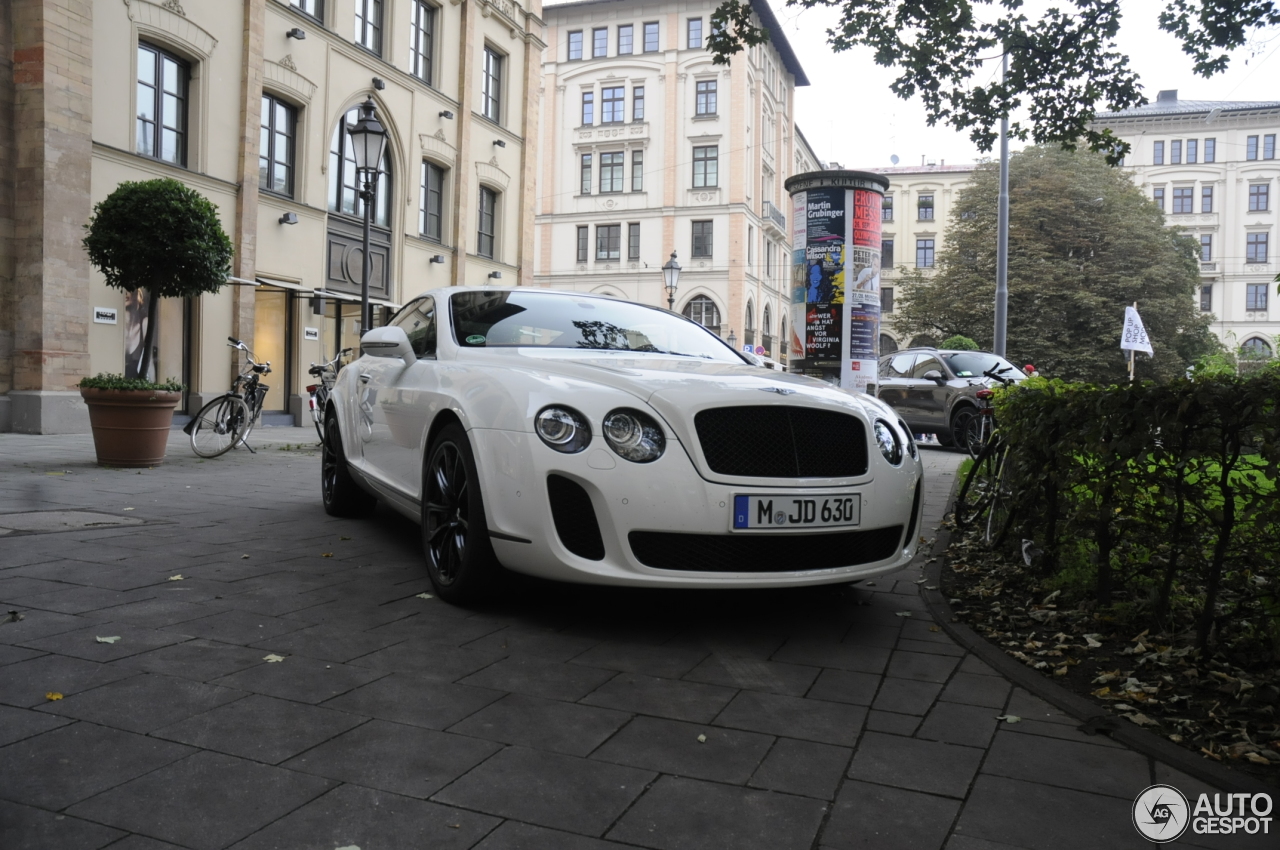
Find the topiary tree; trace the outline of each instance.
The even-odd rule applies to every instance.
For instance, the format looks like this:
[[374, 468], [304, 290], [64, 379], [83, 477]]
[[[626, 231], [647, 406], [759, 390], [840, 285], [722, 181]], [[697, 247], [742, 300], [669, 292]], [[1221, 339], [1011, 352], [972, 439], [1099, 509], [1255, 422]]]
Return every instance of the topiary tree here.
[[147, 326], [139, 372], [144, 379], [150, 374], [159, 299], [167, 297], [180, 298], [218, 292], [230, 276], [233, 244], [222, 228], [215, 205], [199, 193], [172, 178], [164, 178], [137, 182], [123, 181], [108, 197], [95, 206], [82, 243], [92, 264], [103, 273], [108, 286], [130, 293], [147, 290]]
[[965, 350], [974, 351], [979, 350], [979, 346], [975, 341], [968, 337], [963, 335], [954, 335], [943, 341], [940, 347], [945, 350]]

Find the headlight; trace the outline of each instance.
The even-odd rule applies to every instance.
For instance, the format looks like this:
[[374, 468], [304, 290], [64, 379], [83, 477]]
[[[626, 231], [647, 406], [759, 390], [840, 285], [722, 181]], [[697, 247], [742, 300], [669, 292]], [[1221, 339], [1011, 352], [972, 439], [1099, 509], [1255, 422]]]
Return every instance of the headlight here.
[[549, 406], [538, 413], [535, 419], [535, 429], [539, 437], [551, 448], [562, 453], [575, 453], [583, 450], [589, 444], [591, 437], [590, 427], [586, 419], [578, 412], [566, 407]]
[[891, 465], [896, 466], [901, 464], [903, 457], [902, 447], [898, 437], [894, 430], [887, 422], [877, 419], [874, 424], [874, 432], [877, 443], [883, 456]]
[[627, 409], [620, 409], [611, 412], [604, 418], [602, 431], [606, 441], [615, 452], [625, 459], [639, 463], [651, 462], [659, 458], [665, 450], [665, 437], [657, 422], [647, 415], [638, 411]]
[[912, 431], [902, 420], [898, 420], [898, 424], [900, 428], [905, 435], [907, 452], [913, 459], [917, 457], [917, 448]]

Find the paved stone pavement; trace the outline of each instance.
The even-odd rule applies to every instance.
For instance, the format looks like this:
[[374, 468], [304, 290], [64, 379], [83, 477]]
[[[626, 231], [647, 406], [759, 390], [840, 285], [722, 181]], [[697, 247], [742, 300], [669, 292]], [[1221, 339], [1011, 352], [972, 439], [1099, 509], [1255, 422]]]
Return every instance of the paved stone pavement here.
[[[0, 435], [0, 514], [75, 509], [108, 513], [135, 525], [49, 530], [51, 523], [0, 520], [0, 612], [21, 611], [22, 620], [0, 624], [0, 847], [117, 850], [307, 848], [520, 850], [890, 848], [969, 850], [1146, 847], [1130, 823], [1131, 801], [1147, 785], [1169, 781], [1188, 794], [1206, 789], [1199, 782], [1104, 739], [1079, 733], [1075, 723], [964, 652], [932, 623], [917, 592], [920, 565], [860, 586], [774, 591], [660, 591], [575, 587], [522, 579], [500, 602], [472, 612], [426, 598], [415, 526], [384, 510], [366, 520], [331, 520], [319, 506], [317, 456], [284, 445], [315, 442], [306, 429], [273, 429], [255, 438], [261, 449], [201, 462], [174, 433], [167, 465], [139, 472], [96, 468], [89, 437]], [[926, 534], [938, 524], [960, 455], [927, 449]], [[1185, 838], [1179, 844], [1224, 848], [1276, 846], [1271, 839]]]

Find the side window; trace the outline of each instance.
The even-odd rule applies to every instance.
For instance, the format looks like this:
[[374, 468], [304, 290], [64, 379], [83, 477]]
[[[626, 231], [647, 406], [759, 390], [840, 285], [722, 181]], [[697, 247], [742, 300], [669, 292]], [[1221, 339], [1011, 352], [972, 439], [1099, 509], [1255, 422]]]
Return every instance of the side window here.
[[894, 355], [889, 362], [889, 370], [885, 377], [896, 378], [906, 378], [910, 377], [913, 363], [916, 355], [912, 353]]
[[932, 371], [936, 371], [945, 377], [946, 373], [939, 360], [933, 357], [922, 355], [912, 369], [911, 377], [915, 379], [923, 380], [925, 373]]
[[424, 297], [408, 305], [396, 318], [392, 324], [405, 330], [415, 353], [419, 359], [430, 359], [436, 356], [437, 334], [436, 316], [434, 300], [429, 297]]

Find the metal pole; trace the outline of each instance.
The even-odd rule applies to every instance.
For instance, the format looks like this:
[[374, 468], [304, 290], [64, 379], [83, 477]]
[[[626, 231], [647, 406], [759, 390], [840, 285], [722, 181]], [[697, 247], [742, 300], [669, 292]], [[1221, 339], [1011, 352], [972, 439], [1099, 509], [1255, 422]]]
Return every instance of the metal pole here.
[[668, 291], [669, 295], [668, 296], [669, 311], [673, 311], [674, 298], [669, 289]]
[[368, 332], [370, 328], [369, 280], [371, 271], [370, 244], [370, 227], [372, 207], [374, 192], [372, 185], [367, 179], [368, 174], [361, 195], [364, 202], [362, 237], [362, 293], [361, 336]]
[[[993, 352], [1001, 357], [1006, 357], [1006, 342], [1008, 295], [1007, 275], [1008, 271], [1009, 181], [1008, 114], [1001, 119], [997, 252], [996, 287]], [[1007, 49], [1002, 59], [1002, 84], [1007, 77], [1008, 55]]]

